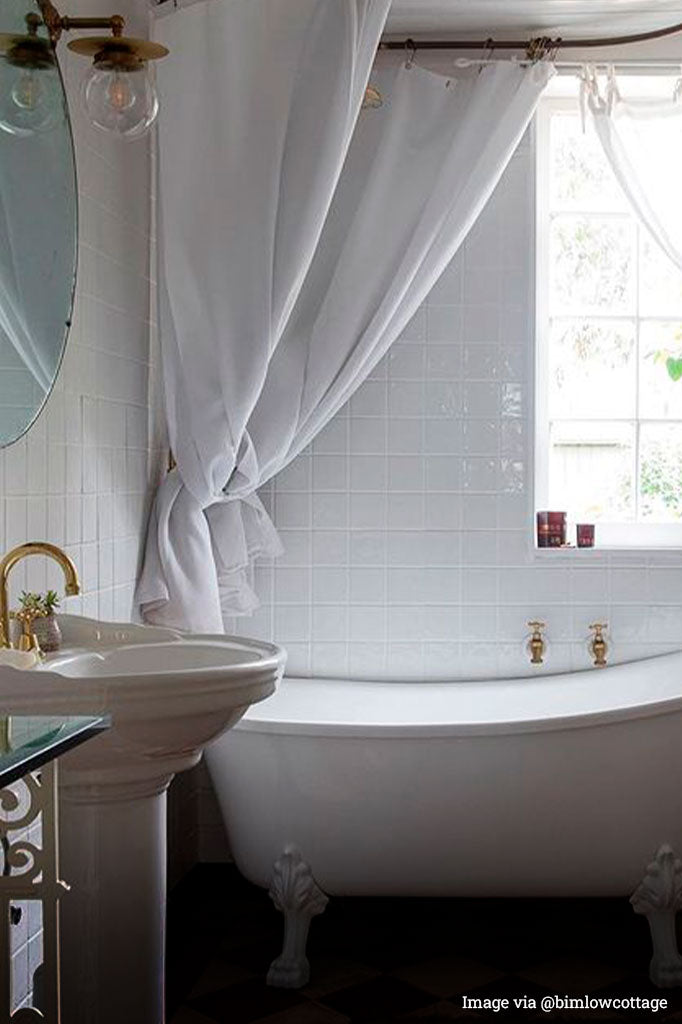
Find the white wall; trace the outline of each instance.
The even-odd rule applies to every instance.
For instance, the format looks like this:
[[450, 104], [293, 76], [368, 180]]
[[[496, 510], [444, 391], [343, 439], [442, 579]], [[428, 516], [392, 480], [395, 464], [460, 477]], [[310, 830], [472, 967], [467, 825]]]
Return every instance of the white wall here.
[[[44, 539], [64, 547], [79, 568], [83, 594], [64, 603], [67, 610], [105, 618], [130, 619], [133, 591], [149, 492], [148, 453], [159, 455], [151, 464], [160, 465], [159, 439], [150, 428], [149, 385], [154, 331], [150, 319], [150, 168], [148, 140], [130, 144], [105, 137], [91, 128], [82, 114], [78, 89], [86, 62], [68, 52], [63, 41], [58, 49], [66, 76], [76, 144], [80, 211], [80, 253], [77, 295], [71, 331], [58, 383], [39, 419], [24, 439], [0, 453], [0, 552], [29, 539]], [[35, 965], [41, 939], [35, 918], [26, 917], [13, 936], [13, 977], [16, 997], [21, 1001], [30, 990], [30, 967]], [[12, 589], [64, 589], [60, 572], [36, 557], [13, 570]], [[116, 10], [128, 17], [131, 35], [147, 34], [146, 12], [132, 0], [118, 4]], [[101, 0], [70, 0], [68, 14], [110, 14], [112, 6]]]
[[528, 658], [522, 646], [529, 618], [545, 619], [551, 644], [546, 671], [589, 666], [585, 638], [594, 619], [609, 621], [614, 662], [680, 647], [682, 635], [682, 559], [679, 555], [534, 552], [532, 545], [532, 384], [534, 241], [534, 155], [529, 132], [464, 246], [404, 334], [366, 384], [310, 447], [265, 491], [287, 552], [274, 566], [260, 566], [255, 579], [264, 605], [252, 619], [237, 620], [236, 628], [286, 645], [290, 674], [388, 678], [458, 678], [528, 672]]

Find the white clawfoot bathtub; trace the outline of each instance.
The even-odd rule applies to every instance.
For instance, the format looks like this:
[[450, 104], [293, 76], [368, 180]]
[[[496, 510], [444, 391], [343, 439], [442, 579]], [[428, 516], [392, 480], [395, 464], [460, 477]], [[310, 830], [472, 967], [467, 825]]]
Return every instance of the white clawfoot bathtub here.
[[285, 678], [277, 694], [250, 709], [238, 725], [209, 748], [207, 756], [237, 867], [251, 882], [270, 886], [274, 864], [289, 844], [297, 846], [322, 891], [334, 895], [479, 896], [629, 896], [641, 881], [654, 854], [663, 843], [682, 850], [682, 652], [634, 663], [571, 674], [499, 681], [436, 683], [375, 683]]

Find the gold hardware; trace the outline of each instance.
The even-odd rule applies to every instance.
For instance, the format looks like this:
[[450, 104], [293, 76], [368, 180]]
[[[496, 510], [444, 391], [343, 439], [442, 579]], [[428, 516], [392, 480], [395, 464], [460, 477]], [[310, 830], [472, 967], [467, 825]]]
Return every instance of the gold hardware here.
[[590, 649], [594, 659], [594, 665], [597, 667], [605, 667], [607, 663], [606, 660], [606, 654], [608, 649], [608, 645], [602, 633], [608, 628], [608, 623], [594, 623], [589, 625], [589, 629], [593, 632], [593, 636], [590, 642]]
[[[8, 577], [11, 570], [18, 562], [31, 555], [43, 555], [51, 558], [59, 564], [65, 576], [65, 592], [67, 596], [79, 595], [80, 587], [76, 567], [70, 558], [58, 547], [46, 542], [28, 542], [9, 551], [0, 562], [0, 647], [10, 648], [13, 646], [10, 639], [8, 592]], [[18, 612], [17, 619], [24, 613]], [[20, 645], [21, 650], [27, 649]]]
[[528, 644], [528, 648], [531, 655], [531, 664], [542, 664], [546, 646], [542, 631], [545, 629], [545, 623], [540, 621], [533, 620], [528, 622], [528, 624], [532, 631]]
[[10, 611], [10, 620], [14, 619], [20, 623], [22, 631], [17, 644], [17, 650], [24, 652], [35, 652], [38, 656], [42, 657], [43, 653], [40, 647], [38, 639], [33, 630], [33, 623], [36, 618], [42, 618], [46, 617], [46, 613], [41, 610], [33, 608], [25, 608], [18, 612]]
[[383, 104], [383, 99], [381, 93], [375, 86], [368, 84], [365, 91], [361, 107], [363, 110], [368, 109], [375, 109], [381, 107]]
[[44, 22], [53, 45], [58, 42], [63, 31], [70, 31], [76, 29], [109, 29], [112, 36], [96, 37], [85, 37], [74, 40], [68, 44], [70, 49], [82, 55], [93, 56], [98, 67], [114, 67], [120, 70], [135, 70], [149, 60], [155, 60], [166, 56], [169, 52], [167, 48], [155, 42], [122, 36], [126, 20], [118, 14], [108, 17], [72, 17], [60, 14], [51, 0], [37, 0]]
[[526, 57], [529, 61], [534, 62], [542, 59], [550, 52], [558, 48], [561, 44], [561, 39], [554, 40], [547, 36], [531, 38], [526, 47]]
[[35, 69], [42, 69], [54, 66], [55, 61], [53, 51], [49, 41], [38, 35], [38, 29], [41, 23], [40, 16], [34, 13], [28, 13], [25, 18], [27, 29], [26, 34], [0, 34], [0, 53], [4, 55], [6, 62], [12, 66]]

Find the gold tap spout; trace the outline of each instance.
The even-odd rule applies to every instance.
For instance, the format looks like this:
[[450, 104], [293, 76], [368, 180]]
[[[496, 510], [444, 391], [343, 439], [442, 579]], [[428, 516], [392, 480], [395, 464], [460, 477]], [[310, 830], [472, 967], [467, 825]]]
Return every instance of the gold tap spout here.
[[528, 625], [532, 631], [528, 644], [528, 648], [531, 655], [531, 664], [537, 665], [543, 663], [543, 658], [545, 651], [545, 641], [543, 635], [543, 631], [545, 627], [545, 622], [535, 621], [529, 621]]
[[58, 547], [46, 542], [28, 542], [9, 551], [0, 562], [0, 647], [11, 647], [9, 621], [8, 579], [11, 569], [24, 558], [33, 555], [40, 555], [50, 557], [59, 564], [63, 571], [65, 579], [65, 595], [70, 596], [79, 594], [80, 586], [76, 567], [70, 558]]
[[604, 637], [603, 633], [608, 627], [608, 623], [592, 623], [589, 627], [593, 634], [590, 644], [590, 649], [594, 659], [594, 665], [597, 667], [605, 667], [607, 663], [606, 660], [606, 654], [608, 649], [608, 645]]

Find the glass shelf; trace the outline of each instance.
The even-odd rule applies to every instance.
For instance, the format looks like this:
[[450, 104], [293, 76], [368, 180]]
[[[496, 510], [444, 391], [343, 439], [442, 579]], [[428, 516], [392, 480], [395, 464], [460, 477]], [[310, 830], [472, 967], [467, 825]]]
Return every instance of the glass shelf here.
[[0, 788], [5, 787], [28, 773], [57, 758], [67, 751], [110, 727], [110, 720], [107, 715], [91, 716], [20, 716], [0, 716]]

